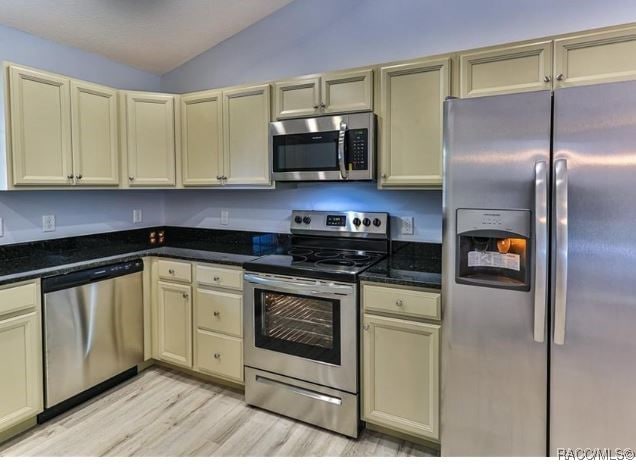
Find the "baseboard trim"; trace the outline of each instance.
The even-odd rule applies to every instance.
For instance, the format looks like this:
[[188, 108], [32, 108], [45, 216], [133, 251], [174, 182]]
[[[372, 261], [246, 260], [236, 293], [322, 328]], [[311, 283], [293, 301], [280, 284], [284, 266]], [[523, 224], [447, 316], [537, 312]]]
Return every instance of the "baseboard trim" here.
[[384, 434], [422, 446], [427, 448], [435, 452], [438, 456], [440, 452], [440, 443], [435, 441], [411, 435], [398, 431], [382, 426], [367, 422], [366, 425], [366, 429]]
[[34, 417], [17, 424], [10, 428], [0, 433], [0, 445], [25, 432], [29, 430], [37, 425], [37, 416]]

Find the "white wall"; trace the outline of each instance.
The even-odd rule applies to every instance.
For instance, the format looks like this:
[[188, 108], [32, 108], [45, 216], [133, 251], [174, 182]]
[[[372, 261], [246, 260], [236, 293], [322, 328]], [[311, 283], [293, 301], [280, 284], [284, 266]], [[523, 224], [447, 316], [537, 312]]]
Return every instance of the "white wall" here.
[[[0, 217], [3, 221], [4, 236], [0, 238], [0, 244], [110, 231], [164, 224], [162, 192], [154, 192], [74, 191], [54, 192], [0, 192]], [[159, 76], [117, 63], [97, 55], [48, 41], [14, 29], [0, 26], [0, 60], [14, 62], [120, 88], [158, 90], [160, 86]], [[55, 232], [42, 233], [41, 215], [56, 214], [57, 227]], [[143, 224], [132, 225], [132, 208], [143, 208]]]

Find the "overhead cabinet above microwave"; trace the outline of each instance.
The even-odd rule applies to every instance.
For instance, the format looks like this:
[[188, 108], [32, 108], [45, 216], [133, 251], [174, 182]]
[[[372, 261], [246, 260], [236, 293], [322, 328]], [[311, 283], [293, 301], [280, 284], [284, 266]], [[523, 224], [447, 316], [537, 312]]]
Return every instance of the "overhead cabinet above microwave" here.
[[354, 112], [364, 112], [373, 110], [373, 72], [370, 68], [355, 71], [332, 73], [278, 82], [274, 83], [274, 116], [277, 120], [321, 115]]

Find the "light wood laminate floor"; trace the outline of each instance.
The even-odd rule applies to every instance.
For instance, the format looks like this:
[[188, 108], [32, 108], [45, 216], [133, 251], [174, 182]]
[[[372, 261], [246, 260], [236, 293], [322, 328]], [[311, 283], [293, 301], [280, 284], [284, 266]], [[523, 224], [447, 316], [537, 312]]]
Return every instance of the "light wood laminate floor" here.
[[5, 443], [0, 445], [0, 456], [429, 456], [435, 453], [425, 448], [378, 433], [366, 431], [356, 441], [315, 427], [248, 406], [244, 403], [242, 393], [201, 381], [167, 369], [152, 367], [133, 379], [72, 410]]

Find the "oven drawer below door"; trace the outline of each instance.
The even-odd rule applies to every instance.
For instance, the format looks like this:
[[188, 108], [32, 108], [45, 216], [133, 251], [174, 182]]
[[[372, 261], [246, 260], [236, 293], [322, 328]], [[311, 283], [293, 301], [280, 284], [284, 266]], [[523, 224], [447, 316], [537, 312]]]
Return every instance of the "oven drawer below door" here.
[[359, 430], [358, 397], [352, 394], [272, 373], [251, 368], [245, 366], [245, 399], [248, 404], [255, 406], [337, 432], [357, 439]]

